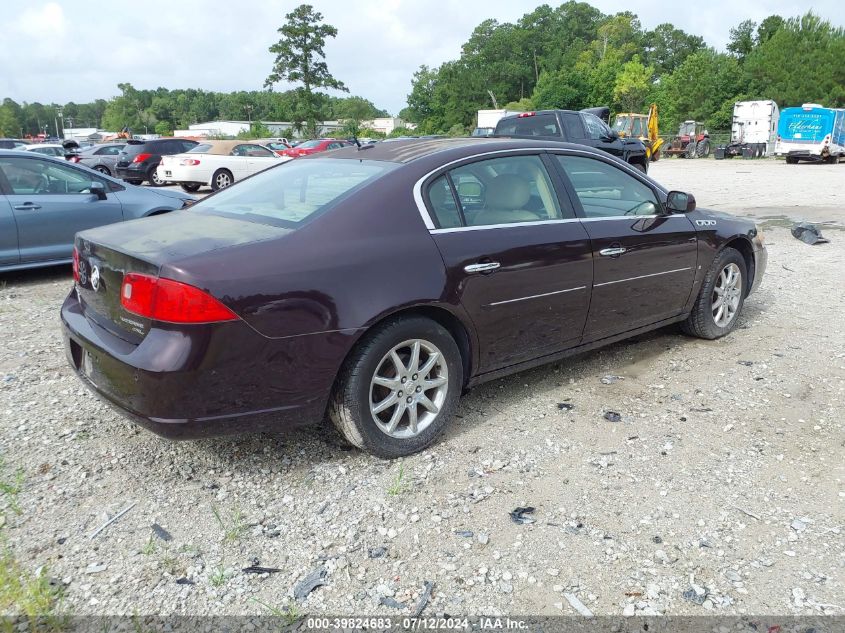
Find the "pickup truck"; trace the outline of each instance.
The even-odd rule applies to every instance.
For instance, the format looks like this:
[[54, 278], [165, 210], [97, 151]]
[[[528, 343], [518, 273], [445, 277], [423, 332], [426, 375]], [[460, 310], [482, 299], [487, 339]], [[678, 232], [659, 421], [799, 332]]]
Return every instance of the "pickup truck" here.
[[642, 172], [647, 174], [648, 162], [645, 145], [639, 140], [632, 138], [621, 138], [618, 133], [610, 128], [595, 112], [608, 110], [605, 108], [596, 108], [584, 111], [554, 110], [521, 113], [503, 117], [497, 124], [493, 136], [555, 140], [576, 143], [590, 146], [616, 156]]

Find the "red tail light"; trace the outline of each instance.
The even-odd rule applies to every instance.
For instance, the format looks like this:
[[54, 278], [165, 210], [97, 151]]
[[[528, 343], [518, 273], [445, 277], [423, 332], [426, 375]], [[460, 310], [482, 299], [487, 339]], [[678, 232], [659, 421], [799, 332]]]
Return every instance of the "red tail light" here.
[[200, 161], [196, 159], [182, 159], [179, 164], [183, 166], [195, 166], [200, 164]]
[[79, 282], [80, 277], [79, 276], [79, 254], [77, 249], [74, 245], [73, 252], [73, 260], [72, 264], [73, 274], [73, 278], [75, 282]]
[[70, 157], [70, 161], [75, 163], [79, 163], [81, 159], [80, 158], [78, 155], [74, 155]]
[[139, 153], [133, 158], [132, 162], [135, 163], [141, 163], [143, 162], [152, 156], [152, 154], [150, 153]]
[[128, 273], [124, 277], [121, 287], [121, 306], [131, 313], [154, 320], [175, 323], [209, 323], [235, 320], [237, 316], [228, 308], [215, 298], [198, 288], [173, 280], [134, 273]]

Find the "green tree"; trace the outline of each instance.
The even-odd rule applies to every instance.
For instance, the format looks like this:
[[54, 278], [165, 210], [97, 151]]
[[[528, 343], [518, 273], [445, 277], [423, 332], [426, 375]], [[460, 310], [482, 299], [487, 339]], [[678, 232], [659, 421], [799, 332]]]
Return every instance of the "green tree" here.
[[785, 21], [780, 15], [771, 15], [761, 21], [760, 25], [758, 26], [756, 40], [758, 45], [764, 43], [770, 39], [778, 30], [784, 26]]
[[617, 75], [613, 90], [614, 104], [624, 112], [642, 112], [647, 98], [651, 89], [651, 80], [654, 73], [654, 66], [644, 66], [641, 62], [639, 56], [635, 55], [631, 60], [623, 65], [621, 70]]
[[645, 47], [645, 62], [654, 66], [657, 76], [671, 73], [691, 54], [705, 47], [703, 37], [689, 34], [668, 23], [662, 23], [653, 30], [646, 33], [644, 37]]
[[302, 4], [285, 16], [287, 22], [277, 31], [283, 37], [268, 49], [276, 56], [272, 70], [265, 82], [265, 87], [269, 88], [281, 81], [301, 84], [301, 90], [297, 90], [297, 102], [294, 112], [310, 134], [315, 135], [320, 111], [313, 88], [329, 88], [347, 92], [343, 83], [332, 76], [325, 61], [324, 45], [327, 37], [337, 37], [337, 28], [323, 23], [323, 16], [310, 5]]
[[579, 69], [561, 69], [556, 72], [543, 71], [532, 95], [531, 100], [537, 110], [552, 109], [570, 109], [577, 110], [588, 106], [589, 86], [589, 77]]
[[754, 34], [757, 26], [755, 22], [751, 20], [745, 20], [735, 27], [730, 29], [729, 42], [727, 46], [728, 51], [734, 54], [738, 59], [743, 60], [749, 55], [754, 48], [755, 44]]
[[816, 102], [835, 107], [845, 106], [845, 30], [834, 27], [827, 21], [810, 12], [803, 16], [789, 19], [749, 55], [744, 66], [747, 90], [764, 98], [772, 98], [782, 106], [799, 105], [806, 102]]
[[173, 125], [166, 121], [158, 121], [154, 127], [155, 133], [161, 136], [173, 136]]

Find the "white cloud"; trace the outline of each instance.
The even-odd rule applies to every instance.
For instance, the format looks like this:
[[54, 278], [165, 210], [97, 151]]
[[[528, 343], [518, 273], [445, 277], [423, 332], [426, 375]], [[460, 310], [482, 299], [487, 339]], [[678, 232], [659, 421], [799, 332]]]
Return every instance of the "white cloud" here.
[[[230, 0], [147, 0], [141, 4], [101, 0], [71, 1], [5, 0], [3, 4], [8, 25], [0, 52], [0, 98], [47, 102], [86, 101], [116, 95], [118, 83], [129, 82], [139, 88], [199, 88], [224, 91], [261, 89], [273, 62], [268, 47], [279, 38], [276, 30], [299, 0], [269, 0], [258, 3], [237, 3]], [[325, 0], [311, 0], [327, 22], [337, 27], [340, 35], [326, 45], [328, 68], [354, 92], [395, 113], [403, 107], [413, 73], [422, 64], [434, 66], [459, 55], [461, 46], [481, 20], [513, 21], [540, 4], [542, 0]], [[759, 20], [773, 13], [789, 16], [808, 10], [789, 0], [758, 0], [753, 3], [739, 3], [732, 0], [713, 0], [705, 6], [668, 0], [651, 0], [632, 6], [629, 0], [594, 0], [593, 4], [606, 13], [635, 9], [646, 29], [668, 21], [685, 30], [704, 36], [708, 44], [724, 48], [730, 27], [745, 19]], [[840, 25], [845, 24], [839, 0], [815, 0], [812, 10]]]

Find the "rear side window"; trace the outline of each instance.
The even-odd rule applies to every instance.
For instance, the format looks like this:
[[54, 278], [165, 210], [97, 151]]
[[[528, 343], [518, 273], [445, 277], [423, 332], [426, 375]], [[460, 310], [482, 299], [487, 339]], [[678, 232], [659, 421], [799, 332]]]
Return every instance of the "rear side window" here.
[[431, 207], [436, 217], [439, 228], [453, 228], [462, 226], [462, 222], [461, 215], [457, 206], [448, 181], [447, 177], [444, 175], [437, 178], [431, 185], [429, 189], [429, 199]]
[[191, 148], [187, 153], [206, 153], [212, 148], [212, 144], [203, 143], [205, 144], [199, 144]]
[[568, 140], [581, 139], [585, 138], [583, 126], [581, 122], [580, 117], [577, 113], [570, 112], [566, 112], [560, 114], [564, 132], [564, 137]]
[[500, 121], [497, 125], [496, 130], [496, 134], [510, 136], [560, 136], [560, 131], [558, 125], [556, 116], [553, 114], [542, 114], [533, 116], [517, 117]]
[[96, 150], [95, 155], [117, 155], [120, 153], [121, 147], [119, 146], [109, 146]]
[[296, 228], [308, 219], [325, 211], [352, 193], [360, 189], [377, 178], [397, 168], [397, 164], [380, 161], [332, 159], [307, 160], [303, 159], [285, 163], [277, 167], [266, 170], [241, 182], [237, 187], [226, 188], [191, 207], [191, 212], [220, 214], [290, 228]]

